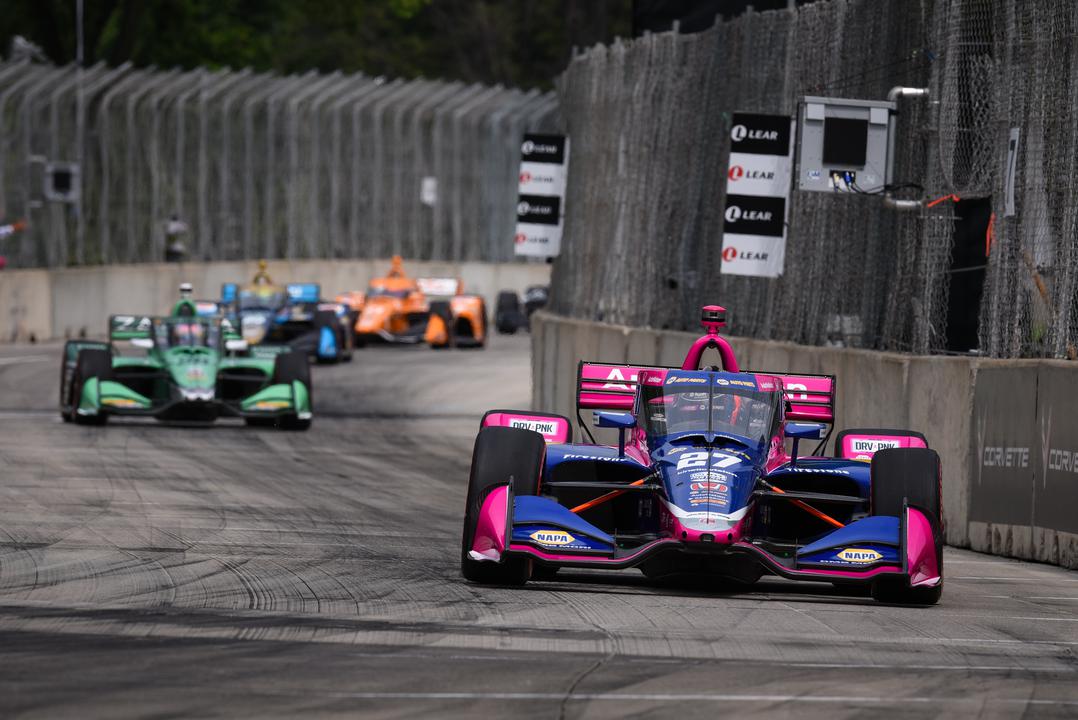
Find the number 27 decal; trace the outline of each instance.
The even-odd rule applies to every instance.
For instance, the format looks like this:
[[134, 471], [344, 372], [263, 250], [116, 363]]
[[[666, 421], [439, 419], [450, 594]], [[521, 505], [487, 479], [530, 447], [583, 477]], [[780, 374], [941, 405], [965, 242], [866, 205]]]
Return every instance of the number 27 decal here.
[[[679, 471], [683, 469], [692, 468], [702, 468], [707, 466], [709, 453], [702, 451], [684, 453], [679, 457], [676, 469]], [[711, 466], [717, 468], [726, 468], [737, 464], [742, 461], [739, 457], [721, 452], [712, 453]]]

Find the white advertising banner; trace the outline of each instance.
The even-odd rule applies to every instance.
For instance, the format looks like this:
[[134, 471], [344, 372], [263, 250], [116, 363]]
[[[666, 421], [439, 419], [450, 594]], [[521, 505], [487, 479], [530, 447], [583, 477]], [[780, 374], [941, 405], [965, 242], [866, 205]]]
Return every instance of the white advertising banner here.
[[728, 166], [723, 230], [721, 273], [735, 275], [772, 278], [781, 276], [784, 268], [785, 241], [792, 168], [792, 145], [794, 126], [791, 116], [734, 113], [731, 131], [731, 149]]
[[519, 175], [516, 231], [514, 240], [515, 254], [519, 256], [556, 257], [560, 252], [569, 151], [569, 140], [563, 136], [526, 134], [521, 145], [521, 163]]
[[[738, 234], [725, 235], [722, 253], [722, 267], [724, 273], [756, 277], [779, 277], [782, 273], [784, 262], [785, 239], [782, 237]], [[727, 267], [735, 267], [737, 272], [731, 273]]]

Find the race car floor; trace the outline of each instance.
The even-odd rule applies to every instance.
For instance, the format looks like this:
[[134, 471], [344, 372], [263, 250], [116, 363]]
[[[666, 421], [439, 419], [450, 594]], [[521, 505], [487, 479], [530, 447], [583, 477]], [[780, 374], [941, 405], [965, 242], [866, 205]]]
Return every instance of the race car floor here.
[[886, 607], [821, 586], [772, 580], [740, 594], [721, 586], [651, 586], [634, 570], [606, 576], [573, 571], [520, 589], [486, 588], [464, 583], [458, 572], [460, 525], [472, 441], [484, 408], [526, 406], [530, 399], [528, 337], [497, 337], [486, 351], [435, 352], [422, 348], [372, 348], [358, 353], [354, 364], [313, 369], [317, 418], [311, 432], [290, 434], [224, 422], [214, 427], [166, 427], [150, 421], [118, 422], [100, 429], [61, 424], [55, 410], [59, 346], [0, 349], [0, 717], [295, 717], [299, 716], [596, 718], [707, 717], [1078, 717], [1078, 572], [953, 550], [946, 551], [947, 584], [941, 604], [932, 608]]

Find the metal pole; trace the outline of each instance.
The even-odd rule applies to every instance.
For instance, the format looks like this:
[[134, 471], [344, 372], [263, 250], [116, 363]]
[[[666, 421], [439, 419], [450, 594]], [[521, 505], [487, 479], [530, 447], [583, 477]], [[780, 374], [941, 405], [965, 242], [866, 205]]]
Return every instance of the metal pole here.
[[[131, 69], [131, 62], [126, 62], [105, 73], [95, 80], [82, 88], [84, 100], [84, 114], [87, 102], [116, 79], [121, 77]], [[79, 265], [85, 264], [85, 250], [86, 218], [81, 209], [87, 204], [84, 199], [83, 193], [80, 193], [79, 203], [80, 202], [76, 228], [76, 242], [74, 258], [74, 264]], [[103, 190], [95, 183], [89, 182], [89, 172], [87, 167], [81, 167], [80, 172], [83, 184], [83, 190], [87, 191], [92, 188], [99, 193]], [[85, 147], [83, 159], [85, 161]]]
[[83, 28], [84, 0], [76, 0], [77, 34], [77, 51], [76, 55], [77, 71], [76, 112], [76, 160], [79, 171], [79, 181], [80, 185], [75, 207], [76, 223], [76, 247], [81, 247], [83, 243], [85, 230], [83, 216], [83, 196], [86, 186], [84, 178], [84, 131], [85, 130], [83, 80], [84, 52], [84, 32]]
[[[342, 123], [341, 114], [344, 106], [358, 101], [379, 88], [378, 80], [365, 80], [365, 84], [338, 100], [331, 106], [332, 122], [330, 157], [331, 168], [330, 173], [331, 180], [330, 189], [329, 216], [331, 239], [332, 256], [336, 257], [348, 253], [342, 245], [342, 231], [344, 224], [340, 215], [340, 204], [342, 173]], [[351, 150], [354, 154], [358, 150], [354, 144]]]
[[278, 82], [271, 81], [267, 88], [248, 97], [243, 103], [244, 137], [244, 191], [243, 195], [244, 211], [244, 234], [242, 252], [243, 259], [249, 259], [253, 257], [255, 227], [255, 205], [254, 116], [254, 105], [262, 102], [275, 92], [282, 85], [288, 81], [282, 79]]
[[110, 160], [110, 150], [109, 143], [111, 126], [109, 108], [112, 99], [128, 86], [133, 85], [135, 81], [145, 77], [146, 73], [136, 71], [113, 86], [105, 93], [98, 110], [98, 122], [99, 144], [101, 148], [101, 182], [98, 219], [100, 240], [99, 249], [101, 262], [106, 263], [110, 260], [111, 242], [111, 229], [109, 223], [110, 180], [109, 176]]
[[341, 75], [337, 72], [312, 82], [288, 99], [286, 129], [288, 141], [288, 167], [286, 181], [286, 255], [289, 260], [296, 258], [297, 234], [297, 195], [301, 186], [299, 179], [299, 144], [300, 124], [297, 119], [300, 105], [309, 97], [318, 93], [328, 87], [335, 85]]

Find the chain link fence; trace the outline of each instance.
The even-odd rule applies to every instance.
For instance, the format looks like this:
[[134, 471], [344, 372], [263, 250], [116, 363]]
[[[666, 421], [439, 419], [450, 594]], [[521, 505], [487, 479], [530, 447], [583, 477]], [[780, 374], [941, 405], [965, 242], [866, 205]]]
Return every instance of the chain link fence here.
[[[794, 10], [746, 14], [698, 34], [662, 33], [590, 50], [574, 59], [559, 82], [563, 118], [573, 142], [564, 249], [553, 276], [552, 305], [561, 314], [657, 328], [684, 328], [694, 325], [699, 304], [715, 300], [731, 308], [731, 331], [760, 338], [926, 353], [946, 350], [948, 312], [979, 313], [980, 352], [994, 356], [1075, 356], [1078, 333], [1076, 313], [1078, 152], [1078, 3], [1062, 0], [1017, 4], [1007, 0], [829, 0]], [[931, 88], [930, 100], [900, 100], [894, 182], [922, 185], [925, 197], [991, 198], [990, 256], [968, 271], [985, 273], [983, 300], [965, 286], [951, 298], [957, 204], [947, 200], [911, 213], [885, 209], [879, 196], [793, 192], [784, 276], [773, 280], [719, 275], [730, 114], [735, 111], [794, 114], [803, 94], [883, 100], [893, 85]], [[1019, 128], [1014, 216], [1006, 212], [1006, 169], [1011, 128]]]
[[[523, 133], [555, 130], [558, 98], [552, 93], [427, 80], [404, 81], [345, 74], [281, 76], [229, 70], [163, 71], [99, 65], [83, 69], [8, 61], [0, 65], [0, 219], [28, 218], [30, 229], [1, 249], [11, 263], [26, 267], [157, 261], [165, 258], [167, 222], [174, 217], [189, 228], [184, 238], [191, 259], [384, 257], [397, 253], [415, 259], [504, 261], [512, 258], [520, 140]], [[49, 161], [78, 161], [81, 155], [81, 204], [42, 202], [44, 164]]]

